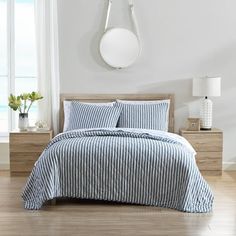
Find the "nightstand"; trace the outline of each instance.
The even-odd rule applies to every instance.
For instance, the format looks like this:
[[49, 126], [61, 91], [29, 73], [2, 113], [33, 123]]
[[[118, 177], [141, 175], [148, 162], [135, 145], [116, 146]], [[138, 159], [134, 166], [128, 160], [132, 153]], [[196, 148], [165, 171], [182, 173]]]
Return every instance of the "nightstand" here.
[[52, 132], [51, 130], [50, 131], [46, 131], [26, 132], [21, 132], [17, 131], [13, 132], [10, 132], [10, 169], [11, 175], [26, 176], [30, 174], [35, 163], [40, 155], [52, 138]]
[[219, 129], [214, 128], [211, 130], [189, 131], [185, 129], [180, 129], [180, 135], [187, 139], [193, 147], [197, 153], [196, 158], [196, 162], [201, 173], [209, 175], [221, 175], [222, 173], [222, 163], [223, 141], [223, 132]]

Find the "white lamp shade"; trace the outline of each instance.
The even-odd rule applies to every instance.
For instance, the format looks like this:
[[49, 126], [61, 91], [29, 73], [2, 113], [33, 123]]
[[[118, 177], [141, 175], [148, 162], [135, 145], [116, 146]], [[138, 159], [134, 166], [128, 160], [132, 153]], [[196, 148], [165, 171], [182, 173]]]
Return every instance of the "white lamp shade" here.
[[205, 96], [210, 97], [221, 96], [221, 78], [219, 77], [205, 77], [201, 78], [194, 78], [193, 81], [192, 92], [193, 96], [201, 96], [199, 97]]

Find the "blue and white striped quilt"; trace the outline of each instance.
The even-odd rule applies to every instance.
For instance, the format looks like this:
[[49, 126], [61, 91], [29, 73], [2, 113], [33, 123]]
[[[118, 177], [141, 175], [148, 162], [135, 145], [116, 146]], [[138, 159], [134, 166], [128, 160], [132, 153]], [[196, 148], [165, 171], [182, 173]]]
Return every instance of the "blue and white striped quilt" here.
[[37, 161], [27, 182], [22, 195], [26, 209], [40, 209], [45, 201], [52, 199], [62, 197], [104, 200], [138, 204], [150, 205], [171, 208], [187, 212], [208, 212], [212, 210], [213, 199], [213, 195], [208, 185], [201, 175], [196, 165], [195, 158], [195, 152], [189, 143], [183, 138], [177, 135], [161, 131], [134, 129], [115, 128], [113, 129], [96, 129], [76, 130], [63, 133], [58, 135], [53, 139]]

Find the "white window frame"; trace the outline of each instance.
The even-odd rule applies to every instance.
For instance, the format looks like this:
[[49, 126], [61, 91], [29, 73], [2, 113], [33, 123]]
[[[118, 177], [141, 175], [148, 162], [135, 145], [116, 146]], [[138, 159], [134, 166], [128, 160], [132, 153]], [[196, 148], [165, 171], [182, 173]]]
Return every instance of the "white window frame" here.
[[[14, 75], [14, 0], [6, 0], [7, 18], [7, 44], [7, 56], [6, 54], [7, 60], [7, 71], [6, 78], [7, 76], [8, 88], [7, 86], [8, 93], [13, 93], [14, 89], [13, 77]], [[8, 109], [8, 132], [0, 132], [0, 137], [5, 137], [9, 136], [9, 131], [15, 128], [14, 126], [16, 122], [12, 122], [14, 118], [14, 114], [13, 114], [12, 110]]]
[[[7, 76], [8, 82], [8, 88], [7, 86], [8, 91], [8, 95], [16, 93], [15, 92], [15, 84], [16, 78], [20, 78], [22, 76], [16, 76], [15, 73], [15, 0], [8, 0], [6, 1], [7, 7], [7, 69], [8, 67], [6, 78]], [[8, 109], [8, 132], [0, 132], [0, 137], [8, 137], [11, 130], [15, 130], [17, 128], [16, 119], [16, 115], [18, 115], [19, 114], [11, 109]], [[24, 76], [24, 78], [27, 77], [34, 78], [36, 77], [30, 76]]]
[[[15, 89], [15, 40], [15, 13], [14, 15], [15, 9], [15, 0], [8, 0], [7, 3], [7, 46], [8, 76], [8, 92], [10, 93], [14, 93]], [[15, 114], [13, 114], [13, 110], [12, 109], [8, 109], [8, 131], [15, 129]]]

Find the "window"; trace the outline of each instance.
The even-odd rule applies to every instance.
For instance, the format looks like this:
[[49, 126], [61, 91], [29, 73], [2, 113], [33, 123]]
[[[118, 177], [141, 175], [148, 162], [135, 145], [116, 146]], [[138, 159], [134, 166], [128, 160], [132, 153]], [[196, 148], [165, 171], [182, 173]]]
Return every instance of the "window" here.
[[[36, 64], [36, 52], [35, 29], [34, 4], [34, 0], [0, 0], [0, 135], [6, 134], [8, 131], [17, 127], [17, 112], [12, 112], [8, 107], [8, 103], [7, 99], [10, 93], [17, 94], [25, 92], [37, 91]], [[30, 123], [34, 124], [37, 114], [37, 107], [35, 104], [31, 109], [29, 116]]]
[[7, 132], [8, 130], [8, 110], [6, 106], [7, 102], [8, 90], [8, 73], [7, 52], [7, 45], [8, 47], [7, 40], [7, 0], [0, 0], [0, 132]]

